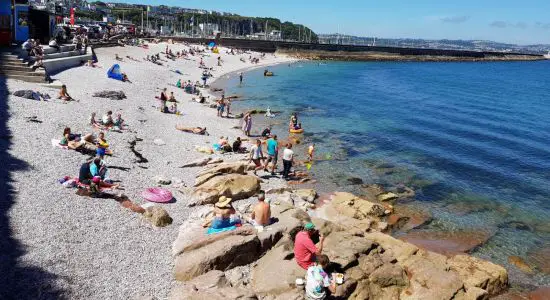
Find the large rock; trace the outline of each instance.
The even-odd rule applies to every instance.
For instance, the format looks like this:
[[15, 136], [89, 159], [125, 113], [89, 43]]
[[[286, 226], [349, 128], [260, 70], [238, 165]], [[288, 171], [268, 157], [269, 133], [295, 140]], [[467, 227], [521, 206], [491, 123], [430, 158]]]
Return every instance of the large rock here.
[[367, 216], [381, 217], [385, 215], [385, 209], [382, 205], [368, 201], [364, 199], [357, 197], [350, 193], [340, 192], [336, 192], [332, 197], [332, 201], [331, 205], [340, 213], [347, 216], [357, 219], [361, 220], [369, 217]]
[[407, 285], [407, 279], [404, 272], [403, 268], [397, 265], [391, 264], [385, 264], [379, 268], [374, 271], [369, 277], [370, 282], [374, 283], [384, 288], [385, 287], [397, 285], [398, 286], [403, 286]]
[[323, 253], [329, 256], [332, 262], [336, 263], [342, 266], [344, 269], [356, 263], [360, 255], [367, 254], [376, 247], [376, 244], [369, 240], [361, 236], [355, 236], [346, 232], [333, 232], [326, 237], [324, 242]]
[[198, 173], [195, 182], [195, 187], [199, 186], [203, 184], [209, 180], [217, 176], [228, 174], [239, 174], [244, 175], [250, 166], [247, 162], [242, 162], [238, 161], [234, 162], [223, 163], [211, 166], [209, 166]]
[[264, 255], [256, 264], [252, 271], [252, 278], [251, 287], [253, 291], [262, 296], [269, 295], [280, 295], [288, 292], [295, 288], [294, 286], [296, 278], [304, 278], [306, 274], [305, 270], [298, 266], [294, 259], [291, 245], [285, 245], [282, 240], [276, 247]]
[[508, 275], [506, 269], [498, 265], [471, 256], [463, 255], [457, 255], [447, 260], [451, 270], [456, 271], [464, 283], [465, 287], [477, 287], [486, 290], [491, 295], [496, 295], [508, 287]]
[[419, 231], [421, 232], [411, 232], [399, 238], [424, 249], [450, 256], [457, 254], [466, 253], [484, 244], [492, 235], [492, 233], [485, 231], [470, 231], [448, 232]]
[[220, 236], [213, 236], [209, 239], [203, 240], [187, 246], [176, 258], [174, 271], [176, 279], [182, 281], [186, 281], [213, 270], [219, 270], [224, 271], [234, 267], [248, 264], [253, 262], [259, 258], [261, 254], [260, 249], [260, 241], [254, 231], [247, 228], [237, 230], [233, 231], [226, 235]]
[[192, 206], [197, 205], [212, 204], [217, 202], [220, 196], [225, 196], [234, 200], [246, 199], [256, 194], [260, 189], [260, 180], [255, 176], [235, 174], [227, 174], [229, 175], [217, 176], [209, 180], [196, 188], [192, 196], [194, 200], [188, 205]]
[[211, 271], [188, 282], [176, 284], [171, 291], [168, 299], [173, 300], [198, 300], [203, 299], [226, 300], [255, 300], [258, 298], [252, 292], [242, 289], [231, 287], [223, 272], [219, 271]]
[[146, 209], [144, 216], [146, 218], [152, 223], [152, 225], [159, 227], [164, 227], [169, 225], [172, 224], [172, 219], [168, 213], [165, 209], [159, 206], [154, 206]]
[[446, 258], [445, 256], [424, 251], [411, 257], [405, 262], [401, 263], [409, 275], [410, 285], [401, 293], [401, 299], [424, 299], [431, 300], [452, 299], [457, 292], [463, 288], [463, 284], [458, 274], [453, 271], [449, 271], [445, 262]]
[[374, 241], [387, 251], [390, 251], [393, 255], [399, 262], [403, 262], [408, 259], [413, 255], [417, 253], [419, 249], [413, 245], [394, 238], [386, 234], [375, 232], [365, 234], [365, 238]]

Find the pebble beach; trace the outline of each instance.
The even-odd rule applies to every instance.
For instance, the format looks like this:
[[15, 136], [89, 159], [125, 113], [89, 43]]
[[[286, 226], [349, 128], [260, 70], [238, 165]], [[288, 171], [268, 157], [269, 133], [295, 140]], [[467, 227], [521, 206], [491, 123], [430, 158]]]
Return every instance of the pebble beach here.
[[[241, 124], [239, 119], [217, 118], [215, 110], [193, 101], [192, 96], [174, 86], [178, 79], [195, 81], [200, 80], [202, 69], [198, 68], [200, 57], [196, 55], [185, 59], [168, 60], [161, 66], [145, 61], [144, 57], [164, 51], [167, 43], [149, 44], [149, 49], [131, 46], [95, 49], [99, 67], [94, 68], [84, 66], [70, 69], [53, 76], [67, 86], [68, 92], [76, 101], [65, 103], [61, 100], [35, 101], [10, 95], [6, 96], [9, 109], [6, 132], [3, 141], [10, 141], [8, 153], [3, 153], [10, 164], [17, 161], [19, 165], [9, 168], [12, 190], [12, 204], [7, 214], [12, 238], [21, 250], [10, 258], [17, 261], [17, 267], [7, 274], [7, 279], [22, 298], [45, 299], [61, 298], [82, 299], [121, 299], [152, 298], [165, 299], [174, 283], [171, 244], [177, 235], [178, 229], [188, 216], [200, 208], [188, 207], [189, 196], [184, 192], [193, 185], [198, 168], [179, 168], [184, 164], [207, 156], [195, 150], [196, 146], [209, 146], [217, 142], [221, 135], [233, 142], [237, 136], [243, 136], [241, 130], [232, 128]], [[123, 207], [114, 200], [85, 198], [75, 194], [75, 189], [63, 187], [57, 180], [65, 176], [78, 177], [79, 166], [90, 157], [80, 153], [52, 146], [51, 139], [60, 139], [64, 128], [69, 126], [74, 133], [99, 133], [89, 125], [90, 114], [96, 111], [98, 118], [110, 110], [115, 114], [120, 112], [130, 129], [122, 132], [105, 132], [114, 156], [106, 158], [111, 178], [120, 182], [124, 190], [120, 191], [138, 205], [146, 204], [141, 195], [144, 188], [157, 186], [154, 177], [161, 176], [173, 181], [167, 188], [172, 191], [176, 201], [162, 205], [173, 219], [173, 224], [163, 228], [155, 228], [142, 216]], [[291, 62], [291, 58], [269, 55], [253, 66], [248, 60], [249, 56], [261, 57], [257, 52], [231, 56], [221, 47], [222, 67], [217, 66], [218, 54], [206, 53], [203, 58], [206, 66], [212, 67], [213, 80], [247, 69]], [[181, 115], [160, 113], [156, 98], [164, 87], [175, 94]], [[8, 79], [6, 86], [11, 95], [16, 90], [32, 89], [56, 98], [59, 89]], [[108, 79], [106, 75], [108, 68], [116, 62], [128, 76], [132, 83]], [[122, 100], [114, 100], [92, 97], [93, 93], [107, 90], [124, 92], [127, 98]], [[199, 126], [208, 128], [209, 136], [195, 135], [175, 130], [177, 124], [189, 127]], [[139, 164], [130, 147], [131, 141], [136, 141], [135, 149], [149, 162]], [[262, 188], [281, 186], [285, 184], [281, 179], [274, 179], [262, 184]], [[216, 154], [212, 157], [234, 160], [244, 156]], [[174, 53], [188, 47], [182, 44], [168, 44]], [[30, 270], [39, 270], [40, 276], [33, 277]], [[207, 102], [213, 103], [216, 95], [209, 95]], [[115, 61], [116, 53], [124, 61]]]

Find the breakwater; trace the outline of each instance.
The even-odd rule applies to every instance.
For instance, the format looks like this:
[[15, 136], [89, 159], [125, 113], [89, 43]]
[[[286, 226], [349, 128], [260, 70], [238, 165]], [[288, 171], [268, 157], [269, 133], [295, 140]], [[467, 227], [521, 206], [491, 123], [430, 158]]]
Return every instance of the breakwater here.
[[[271, 53], [280, 53], [303, 59], [364, 61], [504, 61], [543, 60], [544, 56], [537, 54], [471, 51], [459, 50], [429, 49], [419, 48], [387, 47], [326, 44], [317, 44], [263, 40], [229, 39], [224, 38], [215, 40], [221, 46]], [[214, 41], [213, 39], [201, 38], [171, 37], [164, 37], [164, 39], [171, 39], [175, 41], [206, 44]]]

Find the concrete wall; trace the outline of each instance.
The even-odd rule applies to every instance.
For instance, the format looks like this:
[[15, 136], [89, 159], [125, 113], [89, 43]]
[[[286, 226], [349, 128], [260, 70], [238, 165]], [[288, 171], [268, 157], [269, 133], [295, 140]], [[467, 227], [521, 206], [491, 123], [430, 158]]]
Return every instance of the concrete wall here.
[[[288, 50], [342, 52], [348, 52], [352, 53], [357, 52], [369, 52], [386, 53], [398, 55], [419, 56], [442, 56], [455, 57], [478, 58], [483, 58], [488, 56], [495, 57], [504, 57], [512, 55], [534, 57], [538, 57], [541, 55], [534, 55], [516, 53], [486, 52], [431, 49], [409, 48], [390, 47], [366, 46], [341, 45], [323, 44], [314, 44], [257, 40], [231, 39], [221, 39], [216, 42], [222, 46], [243, 49], [247, 49], [255, 51], [272, 53], [278, 50]], [[176, 41], [183, 41], [193, 43], [201, 43], [206, 44], [214, 40], [211, 39], [172, 37], [166, 37], [165, 39], [171, 38]]]
[[86, 54], [83, 55], [66, 57], [51, 59], [47, 59], [43, 61], [45, 67], [49, 75], [55, 74], [67, 69], [75, 67], [82, 65], [82, 63], [92, 59], [93, 55], [90, 47], [88, 47]]

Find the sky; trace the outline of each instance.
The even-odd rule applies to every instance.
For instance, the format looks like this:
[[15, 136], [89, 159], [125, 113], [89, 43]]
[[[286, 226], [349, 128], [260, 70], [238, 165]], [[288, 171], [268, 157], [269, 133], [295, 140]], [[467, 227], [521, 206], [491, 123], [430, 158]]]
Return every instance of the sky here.
[[382, 38], [462, 39], [467, 40], [486, 40], [522, 44], [550, 44], [550, 0], [527, 0], [523, 1], [501, 0], [376, 0], [255, 0], [112, 0], [116, 2], [143, 4], [177, 6], [188, 8], [196, 8], [234, 13], [245, 16], [264, 17], [274, 17], [282, 20], [306, 25], [317, 33], [337, 33], [364, 36], [374, 36]]

